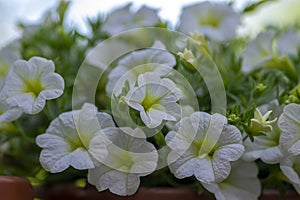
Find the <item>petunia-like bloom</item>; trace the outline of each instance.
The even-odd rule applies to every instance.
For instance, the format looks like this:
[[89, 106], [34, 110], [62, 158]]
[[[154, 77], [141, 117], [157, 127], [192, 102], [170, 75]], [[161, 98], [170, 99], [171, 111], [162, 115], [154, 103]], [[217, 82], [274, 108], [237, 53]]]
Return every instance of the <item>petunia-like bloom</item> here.
[[217, 113], [212, 115], [202, 112], [194, 112], [190, 117], [186, 117], [181, 119], [178, 125], [178, 131], [170, 131], [165, 138], [167, 145], [172, 149], [168, 156], [168, 164], [171, 171], [175, 176], [180, 179], [192, 176], [194, 175], [200, 182], [205, 184], [218, 183], [224, 180], [229, 174], [231, 170], [230, 161], [236, 161], [241, 157], [244, 151], [244, 148], [242, 144], [242, 137], [240, 132], [234, 125], [228, 125], [226, 117]]
[[139, 75], [148, 72], [154, 72], [160, 76], [164, 76], [168, 74], [172, 69], [176, 63], [175, 57], [169, 52], [164, 50], [165, 47], [158, 43], [153, 44], [153, 48], [142, 50], [132, 52], [125, 56], [119, 61], [117, 66], [112, 70], [108, 76], [109, 79], [106, 87], [106, 91], [109, 96], [112, 92], [119, 96], [123, 87], [126, 81], [128, 81], [130, 88], [133, 88], [136, 82]]
[[290, 154], [294, 156], [299, 155], [300, 155], [300, 106], [296, 104], [292, 103], [293, 104], [289, 104], [284, 107], [283, 112], [280, 116], [278, 121], [278, 125], [282, 132], [280, 138], [280, 144], [283, 150]]
[[[113, 193], [124, 196], [134, 194], [138, 189], [140, 182], [139, 176], [145, 176], [153, 172], [157, 168], [158, 155], [157, 151], [154, 146], [154, 145], [146, 141], [146, 137], [143, 131], [139, 128], [133, 129], [126, 127], [120, 128], [112, 128], [104, 131], [106, 135], [111, 142], [107, 147], [109, 153], [105, 160], [96, 156], [100, 154], [95, 154], [95, 158], [100, 161], [94, 169], [89, 169], [88, 174], [88, 182], [95, 185], [98, 190], [101, 191], [108, 189]], [[91, 142], [95, 147], [102, 146], [101, 136], [96, 136]]]
[[[264, 105], [256, 110], [255, 116], [256, 120], [254, 128], [258, 131], [268, 131], [263, 135], [255, 135], [253, 143], [249, 138], [244, 141], [245, 151], [242, 158], [247, 161], [253, 161], [259, 158], [266, 163], [270, 164], [274, 164], [279, 163], [283, 155], [279, 142], [280, 138], [281, 132], [276, 123], [274, 123], [276, 118], [281, 114], [282, 110], [277, 101], [268, 105]], [[268, 107], [264, 115], [262, 115], [259, 109], [264, 110], [264, 108]], [[270, 107], [275, 111], [271, 116], [271, 111], [268, 111]], [[269, 115], [274, 119], [268, 122]]]
[[261, 190], [261, 185], [259, 179], [257, 178], [258, 172], [258, 168], [254, 162], [244, 162], [239, 160], [232, 163], [232, 169], [228, 177], [223, 181], [218, 183], [206, 184], [202, 184], [206, 189], [214, 194], [217, 200], [242, 200], [240, 199], [247, 200], [257, 200], [260, 194]]
[[[40, 162], [44, 168], [52, 173], [61, 172], [71, 166], [77, 169], [85, 169], [94, 168], [93, 155], [97, 154], [98, 157], [105, 157], [108, 153], [105, 145], [109, 143], [109, 141], [105, 139], [102, 132], [106, 129], [115, 126], [111, 116], [105, 113], [97, 112], [97, 108], [91, 104], [87, 103], [83, 105], [82, 109], [63, 113], [53, 120], [44, 134], [37, 136], [36, 142], [42, 149], [40, 156]], [[91, 146], [90, 142], [96, 135], [102, 138], [102, 146], [94, 147], [96, 146]]]
[[148, 26], [154, 26], [159, 20], [158, 14], [156, 9], [153, 9], [146, 6], [143, 6], [138, 10], [134, 13], [130, 11], [131, 4], [130, 4], [125, 5], [125, 6], [115, 10], [109, 14], [104, 22], [103, 21], [102, 31], [106, 32], [111, 35], [114, 35], [131, 29]]
[[[20, 59], [21, 58], [20, 54], [16, 51], [16, 48], [14, 44], [10, 44], [10, 45], [3, 47], [0, 51], [0, 90], [1, 90], [4, 84], [6, 75], [10, 68], [16, 60]], [[1, 102], [0, 103], [0, 122], [10, 122], [15, 120], [21, 116], [22, 115], [22, 111], [18, 108], [9, 106]]]
[[280, 163], [280, 168], [287, 178], [288, 178], [290, 182], [294, 187], [296, 191], [300, 194], [300, 155], [294, 156], [288, 155], [284, 157]]
[[300, 49], [300, 36], [298, 32], [295, 30], [291, 29], [282, 33], [278, 38], [278, 48], [280, 55], [290, 55], [297, 56]]
[[125, 97], [126, 103], [132, 108], [140, 112], [140, 116], [145, 125], [149, 128], [154, 128], [160, 125], [164, 120], [169, 121], [175, 121], [179, 119], [181, 115], [181, 110], [180, 105], [176, 102], [180, 99], [181, 93], [180, 89], [178, 89], [173, 81], [167, 78], [161, 79], [157, 74], [148, 72], [149, 73], [141, 74], [138, 78], [138, 86], [130, 90]]
[[30, 114], [35, 114], [41, 111], [44, 107], [47, 100], [58, 98], [63, 93], [64, 85], [64, 81], [62, 77], [58, 74], [54, 72], [54, 63], [51, 61], [43, 58], [37, 57], [32, 57], [28, 62], [24, 60], [20, 60], [16, 61], [7, 74], [3, 88], [0, 94], [0, 100], [5, 104], [12, 107], [17, 107], [25, 113]]
[[275, 34], [275, 31], [271, 30], [264, 31], [266, 32], [261, 33], [255, 38], [248, 43], [246, 48], [242, 55], [243, 60], [242, 67], [242, 71], [246, 73], [250, 72], [251, 71], [267, 60], [271, 59], [273, 55], [273, 42]]
[[3, 86], [6, 75], [10, 68], [16, 60], [21, 59], [21, 55], [16, 50], [16, 48], [14, 44], [10, 44], [10, 45], [3, 47], [0, 51], [0, 90]]
[[184, 7], [181, 15], [180, 20], [179, 31], [183, 32], [187, 34], [191, 33], [196, 31], [209, 37], [210, 39], [220, 41], [224, 41], [232, 39], [235, 35], [236, 30], [238, 26], [239, 26], [241, 22], [241, 18], [239, 13], [235, 12], [229, 5], [219, 3], [204, 2]]

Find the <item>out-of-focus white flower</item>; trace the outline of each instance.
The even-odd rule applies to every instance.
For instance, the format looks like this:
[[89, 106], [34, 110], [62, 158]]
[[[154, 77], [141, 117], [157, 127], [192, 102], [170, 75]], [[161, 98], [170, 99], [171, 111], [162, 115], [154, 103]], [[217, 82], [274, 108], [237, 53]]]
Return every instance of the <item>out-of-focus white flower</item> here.
[[296, 191], [300, 194], [300, 155], [294, 156], [286, 155], [280, 164], [280, 168], [285, 175], [289, 180], [290, 182], [294, 187]]
[[134, 88], [129, 91], [125, 98], [126, 103], [132, 108], [136, 110], [140, 111], [140, 116], [145, 125], [149, 128], [155, 128], [161, 124], [163, 120], [170, 121], [175, 121], [179, 119], [181, 115], [181, 109], [177, 101], [180, 99], [181, 93], [180, 89], [178, 89], [173, 81], [167, 78], [162, 79], [155, 73], [148, 72], [144, 74], [141, 74], [138, 78], [138, 86]]
[[16, 51], [16, 47], [13, 46], [15, 45], [4, 46], [0, 51], [0, 90], [3, 86], [6, 75], [10, 68], [16, 60], [21, 59], [21, 55]]
[[168, 74], [172, 69], [176, 63], [175, 57], [167, 51], [163, 50], [164, 46], [157, 47], [156, 42], [153, 47], [154, 48], [136, 51], [135, 51], [125, 56], [119, 61], [117, 66], [111, 71], [108, 77], [109, 79], [106, 87], [106, 91], [110, 96], [112, 92], [119, 96], [126, 81], [128, 81], [130, 88], [133, 88], [136, 82], [139, 75], [148, 72], [154, 72], [160, 76], [164, 76]]
[[242, 55], [243, 60], [242, 67], [242, 71], [246, 73], [247, 73], [253, 70], [261, 64], [267, 60], [271, 59], [273, 55], [273, 40], [275, 35], [275, 31], [271, 30], [264, 31], [266, 32], [261, 33], [255, 38], [248, 43], [246, 48]]
[[231, 168], [230, 161], [235, 161], [241, 157], [244, 151], [244, 148], [242, 144], [242, 137], [240, 131], [234, 126], [228, 125], [225, 117], [219, 114], [210, 115], [203, 112], [195, 112], [190, 117], [186, 117], [180, 120], [177, 132], [172, 131], [167, 134], [165, 139], [167, 144], [171, 149], [171, 151], [168, 156], [168, 162], [170, 170], [176, 177], [181, 179], [187, 177], [194, 176], [202, 183], [210, 184], [216, 182], [221, 182], [229, 175]]
[[290, 55], [297, 56], [300, 49], [300, 36], [298, 32], [294, 30], [289, 30], [287, 31], [282, 33], [278, 38], [277, 43], [278, 41], [278, 46], [279, 54], [282, 55]]
[[292, 155], [300, 155], [300, 106], [296, 104], [292, 103], [293, 104], [289, 104], [284, 107], [283, 112], [279, 118], [278, 123], [278, 125], [282, 132], [280, 138], [280, 146], [281, 146], [283, 150]]
[[[37, 136], [36, 142], [42, 149], [40, 156], [40, 162], [45, 169], [53, 173], [61, 172], [71, 166], [77, 169], [87, 169], [95, 167], [92, 157], [94, 155], [104, 158], [108, 154], [106, 146], [109, 142], [103, 134], [102, 132], [106, 129], [115, 126], [111, 116], [105, 113], [99, 113], [94, 105], [87, 103], [83, 105], [82, 110], [78, 110], [64, 113], [52, 121], [50, 125], [44, 134]], [[97, 134], [99, 140], [101, 136], [102, 145], [94, 146], [90, 142]]]
[[28, 62], [24, 60], [20, 60], [16, 61], [7, 74], [3, 88], [0, 94], [0, 98], [3, 103], [9, 106], [13, 107], [17, 107], [25, 113], [30, 114], [35, 114], [41, 111], [44, 107], [47, 100], [58, 98], [63, 93], [64, 85], [64, 81], [62, 77], [58, 74], [54, 72], [54, 65], [52, 61], [43, 58], [37, 57], [32, 57]]
[[115, 10], [109, 14], [104, 22], [102, 27], [102, 31], [106, 32], [111, 35], [114, 35], [130, 29], [141, 27], [154, 26], [159, 20], [156, 9], [153, 9], [146, 6], [143, 6], [138, 10], [134, 13], [130, 11], [131, 4], [127, 4], [127, 5]]
[[208, 37], [213, 40], [222, 41], [228, 40], [232, 39], [235, 35], [236, 30], [238, 26], [239, 26], [241, 22], [240, 18], [240, 14], [234, 11], [229, 5], [219, 3], [204, 2], [184, 7], [180, 19], [179, 31], [189, 34], [196, 31], [207, 36]]
[[[17, 50], [16, 51], [17, 48], [14, 43], [4, 47], [0, 50], [0, 90], [1, 90], [3, 86], [5, 81], [6, 75], [10, 68], [16, 60], [21, 59], [21, 56]], [[22, 111], [18, 108], [9, 106], [1, 102], [0, 103], [0, 122], [10, 122], [15, 120], [21, 116], [22, 115]]]
[[[107, 147], [109, 153], [105, 160], [103, 160], [95, 155], [95, 158], [100, 161], [94, 169], [89, 169], [88, 178], [89, 183], [95, 185], [99, 191], [108, 189], [113, 193], [124, 196], [134, 194], [138, 189], [140, 182], [139, 176], [145, 176], [153, 172], [157, 168], [158, 154], [153, 144], [146, 141], [146, 137], [143, 131], [139, 128], [135, 129], [124, 127], [121, 128], [111, 128], [104, 131], [106, 135], [111, 142]], [[97, 146], [102, 143], [100, 136], [96, 136], [92, 141], [93, 145]]]
[[214, 194], [217, 200], [255, 200], [259, 197], [261, 190], [261, 185], [259, 179], [257, 178], [258, 172], [258, 168], [254, 162], [244, 162], [239, 160], [232, 163], [232, 168], [231, 172], [227, 178], [223, 181], [218, 183], [206, 184], [202, 184], [206, 189]]

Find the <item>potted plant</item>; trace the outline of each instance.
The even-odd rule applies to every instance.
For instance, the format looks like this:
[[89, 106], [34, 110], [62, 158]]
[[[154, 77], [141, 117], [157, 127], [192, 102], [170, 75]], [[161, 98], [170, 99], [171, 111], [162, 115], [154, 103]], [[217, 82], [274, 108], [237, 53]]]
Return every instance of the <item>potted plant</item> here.
[[157, 16], [157, 10], [145, 6], [133, 13], [130, 9], [130, 3], [104, 16], [87, 22], [92, 34], [82, 35], [75, 29], [69, 30], [64, 27], [64, 17], [69, 3], [62, 0], [57, 8], [48, 12], [41, 23], [33, 25], [19, 24], [23, 29], [23, 36], [0, 51], [2, 72], [0, 97], [2, 113], [0, 117], [1, 126], [0, 174], [26, 176], [35, 187], [36, 196], [45, 199], [78, 199], [117, 198], [138, 199], [147, 197], [158, 199], [177, 198], [255, 199], [269, 195], [269, 189], [276, 190], [278, 197], [298, 198], [300, 183], [299, 139], [300, 105], [299, 85], [300, 35], [296, 26], [285, 29], [271, 27], [251, 39], [235, 34], [241, 22], [241, 16], [261, 5], [264, 1], [245, 8], [243, 12], [236, 12], [229, 4], [205, 2], [184, 7], [177, 28], [173, 30]]

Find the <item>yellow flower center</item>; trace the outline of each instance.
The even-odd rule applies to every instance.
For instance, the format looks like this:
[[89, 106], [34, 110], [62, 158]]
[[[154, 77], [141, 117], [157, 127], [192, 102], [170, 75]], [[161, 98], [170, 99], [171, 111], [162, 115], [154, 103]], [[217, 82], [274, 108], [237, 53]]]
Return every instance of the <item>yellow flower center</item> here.
[[219, 26], [220, 24], [220, 19], [217, 19], [219, 18], [215, 15], [211, 14], [207, 14], [206, 16], [198, 20], [199, 25], [204, 26], [211, 26], [215, 28]]
[[25, 85], [24, 92], [27, 93], [32, 93], [34, 97], [37, 97], [38, 96], [40, 92], [44, 90], [44, 87], [39, 79], [35, 79], [31, 80], [28, 80], [24, 81]]

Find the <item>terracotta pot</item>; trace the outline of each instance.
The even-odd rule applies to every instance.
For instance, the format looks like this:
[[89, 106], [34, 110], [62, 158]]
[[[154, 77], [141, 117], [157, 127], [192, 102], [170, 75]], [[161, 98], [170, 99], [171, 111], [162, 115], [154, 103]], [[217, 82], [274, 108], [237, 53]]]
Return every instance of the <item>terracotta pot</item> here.
[[33, 189], [31, 185], [27, 179], [22, 178], [18, 177], [6, 176], [0, 176], [0, 199], [3, 200], [33, 200], [34, 196]]
[[284, 200], [282, 199], [291, 200], [298, 200], [300, 199], [300, 195], [298, 194], [294, 191], [287, 191], [284, 196], [284, 197], [281, 196], [279, 192], [280, 191], [274, 190], [266, 190], [266, 192], [265, 190], [259, 199], [260, 200]]
[[[67, 185], [55, 185], [57, 186], [45, 187], [41, 187], [35, 188], [35, 196], [43, 200], [185, 200], [211, 200], [215, 199], [212, 194], [205, 193], [199, 196], [196, 191], [186, 188], [140, 188], [137, 193], [131, 196], [123, 197], [118, 196], [113, 194], [108, 191], [99, 192], [92, 188], [85, 189], [83, 188], [77, 188], [73, 186]], [[299, 200], [300, 196], [296, 192], [292, 191], [288, 191], [284, 197], [281, 197], [278, 191], [272, 190], [266, 190], [261, 196], [258, 200], [280, 200], [284, 199], [293, 200]]]
[[122, 197], [117, 195], [113, 194], [107, 190], [102, 192], [98, 192], [93, 188], [83, 189], [85, 188], [77, 188], [73, 186], [59, 186], [35, 188], [35, 196], [44, 200], [180, 200], [184, 199], [193, 200], [213, 200], [214, 198], [209, 194], [202, 194], [200, 197], [195, 190], [184, 188], [140, 188], [137, 193], [131, 196]]

